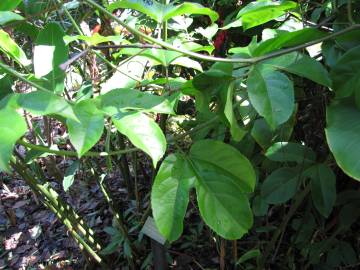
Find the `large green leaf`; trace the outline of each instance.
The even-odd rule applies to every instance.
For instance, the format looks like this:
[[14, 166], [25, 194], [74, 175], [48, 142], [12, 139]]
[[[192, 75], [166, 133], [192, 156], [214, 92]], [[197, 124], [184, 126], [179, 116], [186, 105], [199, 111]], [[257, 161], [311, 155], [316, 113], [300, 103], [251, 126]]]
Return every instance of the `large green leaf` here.
[[[196, 186], [197, 200], [201, 215], [208, 226], [221, 236], [230, 240], [241, 238], [251, 227], [253, 222], [253, 218], [246, 192], [242, 188], [242, 183], [232, 176], [227, 173], [228, 171], [225, 170], [205, 161], [197, 160], [192, 161], [192, 167], [197, 177]], [[238, 167], [243, 166], [238, 164]], [[226, 168], [230, 169], [231, 167]]]
[[132, 112], [128, 113], [121, 113], [117, 114], [112, 117], [113, 122], [118, 131], [128, 137], [132, 144], [142, 150], [146, 153], [152, 158], [154, 167], [156, 167], [158, 161], [162, 158], [165, 153], [166, 149], [166, 140], [164, 135], [162, 131], [155, 121], [146, 115], [142, 113], [138, 112]]
[[333, 87], [336, 93], [337, 97], [347, 97], [353, 94], [354, 91], [359, 91], [360, 83], [360, 45], [350, 50], [346, 53], [338, 60], [336, 64], [332, 69], [330, 74], [333, 81]]
[[74, 111], [79, 121], [77, 121], [70, 119], [67, 120], [67, 125], [68, 127], [70, 140], [74, 146], [78, 153], [79, 157], [83, 156], [86, 152], [90, 150], [99, 140], [103, 132], [104, 126], [104, 117], [102, 112], [98, 110], [92, 100], [85, 100], [80, 102], [74, 106]]
[[328, 34], [319, 30], [315, 28], [307, 28], [299, 30], [292, 32], [287, 32], [281, 33], [277, 36], [273, 38], [267, 40], [261, 43], [255, 48], [253, 52], [253, 56], [260, 56], [279, 49], [287, 47], [291, 47], [309, 42], [324, 37]]
[[360, 181], [360, 165], [358, 153], [360, 153], [360, 112], [352, 102], [347, 100], [345, 101], [334, 101], [327, 109], [327, 127], [325, 131], [329, 147], [334, 156], [337, 163], [344, 172], [353, 178]]
[[64, 86], [65, 72], [58, 67], [68, 59], [68, 48], [65, 44], [64, 39], [65, 33], [59, 25], [55, 23], [49, 23], [39, 33], [36, 40], [36, 45], [34, 49], [34, 66], [35, 76], [39, 78], [42, 77], [47, 81], [40, 83], [47, 89], [59, 94], [63, 92]]
[[[253, 219], [249, 204], [248, 199], [246, 194], [253, 191], [256, 179], [254, 170], [250, 162], [239, 152], [234, 148], [219, 141], [209, 140], [203, 140], [195, 143], [190, 150], [191, 165], [197, 178], [196, 185], [197, 195], [200, 212], [206, 223], [216, 232], [227, 239], [237, 239], [242, 237], [252, 225]], [[231, 207], [236, 204], [238, 207]]]
[[301, 178], [297, 169], [293, 168], [280, 168], [269, 175], [265, 180], [261, 187], [261, 195], [267, 203], [272, 204], [280, 204], [285, 202], [292, 198], [296, 193], [300, 178]]
[[332, 170], [327, 166], [323, 164], [320, 164], [313, 166], [308, 169], [303, 174], [311, 179], [311, 191], [312, 199], [317, 210], [326, 218], [330, 215], [336, 200], [336, 177]]
[[63, 117], [72, 119], [77, 121], [78, 120], [74, 112], [72, 107], [65, 99], [50, 92], [40, 91], [36, 91], [29, 93], [25, 94], [21, 94], [13, 97], [17, 100], [17, 105], [23, 108], [33, 114], [38, 116], [47, 115], [51, 115], [51, 114], [63, 116]]
[[178, 154], [169, 156], [161, 167], [154, 184], [152, 198], [152, 206], [155, 219], [160, 231], [171, 241], [175, 240], [180, 236], [182, 229], [182, 221], [184, 217], [188, 201], [188, 193], [194, 183], [197, 193], [197, 199], [201, 214], [206, 223], [218, 234], [228, 239], [237, 239], [242, 237], [252, 225], [253, 219], [247, 195], [254, 190], [255, 182], [255, 173], [251, 164], [245, 157], [234, 148], [220, 141], [204, 140], [195, 143], [192, 147], [188, 158]]
[[152, 212], [157, 226], [161, 234], [170, 241], [174, 241], [179, 238], [183, 230], [183, 221], [189, 200], [189, 190], [195, 179], [193, 172], [185, 158], [178, 154], [174, 154], [167, 157], [163, 162], [157, 174], [152, 188], [151, 197]]
[[278, 142], [273, 145], [266, 151], [265, 155], [271, 160], [281, 162], [296, 162], [300, 164], [307, 163], [314, 163], [316, 158], [316, 154], [312, 150], [306, 146], [302, 145], [298, 143], [286, 142]]
[[197, 14], [202, 15], [208, 15], [213, 23], [219, 18], [218, 14], [214, 11], [199, 4], [195, 3], [186, 2], [179, 5], [169, 4], [162, 4], [155, 0], [120, 0], [113, 3], [108, 6], [108, 10], [112, 11], [116, 9], [121, 8], [133, 9], [143, 13], [155, 20], [159, 23], [166, 21], [176, 16]]
[[239, 185], [240, 189], [244, 192], [253, 192], [255, 185], [255, 174], [252, 166], [249, 160], [237, 150], [233, 147], [219, 141], [211, 140], [203, 140], [197, 142], [191, 147], [190, 154], [192, 160], [198, 160], [203, 162], [212, 164], [214, 167], [218, 167], [219, 169], [224, 171]]
[[2, 26], [7, 24], [11, 22], [17, 21], [21, 21], [25, 19], [24, 18], [16, 13], [9, 11], [0, 11], [0, 25]]
[[275, 1], [267, 0], [263, 1], [259, 1], [251, 2], [243, 8], [239, 12], [236, 17], [236, 20], [225, 27], [226, 28], [234, 27], [243, 26], [244, 29], [248, 29], [265, 23], [284, 15], [287, 12], [296, 8], [297, 4], [291, 1]]
[[19, 138], [23, 136], [27, 129], [26, 121], [14, 110], [10, 109], [4, 109], [0, 111], [0, 131], [1, 129], [0, 138], [0, 170], [10, 172], [9, 162], [12, 155], [12, 152], [16, 142]]
[[0, 30], [0, 51], [4, 52], [6, 54], [20, 64], [24, 66], [28, 66], [31, 62], [27, 58], [24, 52], [9, 35], [8, 33], [3, 30]]
[[0, 5], [0, 11], [10, 11], [14, 9], [19, 5], [22, 0], [1, 0]]
[[328, 71], [324, 68], [322, 64], [314, 59], [306, 55], [299, 53], [296, 52], [288, 54], [282, 56], [265, 61], [261, 63], [262, 67], [272, 69], [277, 69], [285, 71], [296, 75], [302, 77], [304, 77], [324, 86], [331, 87], [332, 83]]
[[269, 125], [274, 129], [279, 125], [287, 121], [290, 117], [295, 107], [294, 104], [294, 94], [293, 83], [283, 74], [277, 71], [263, 72], [257, 67], [254, 67], [251, 72], [248, 79], [247, 84], [249, 97], [252, 104], [258, 113], [265, 118]]
[[136, 90], [130, 89], [115, 89], [103, 95], [99, 96], [97, 100], [99, 103], [99, 108], [103, 111], [111, 116], [120, 112], [128, 110], [139, 110], [158, 113], [174, 114], [173, 108], [173, 104], [167, 99], [163, 97], [154, 95]]

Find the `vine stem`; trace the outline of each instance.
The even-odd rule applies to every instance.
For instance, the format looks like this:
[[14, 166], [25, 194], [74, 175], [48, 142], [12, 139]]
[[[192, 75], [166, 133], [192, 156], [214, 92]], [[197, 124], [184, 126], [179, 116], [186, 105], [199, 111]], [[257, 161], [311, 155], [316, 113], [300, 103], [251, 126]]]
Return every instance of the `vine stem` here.
[[319, 39], [296, 46], [285, 49], [279, 50], [275, 52], [262, 56], [249, 58], [224, 58], [205, 55], [197, 53], [184, 49], [174, 46], [164, 41], [151, 37], [132, 27], [125, 23], [103, 7], [92, 0], [82, 0], [90, 6], [97, 9], [105, 14], [118, 23], [123, 27], [133, 34], [144, 39], [151, 43], [153, 43], [163, 47], [169, 50], [175, 51], [195, 58], [201, 60], [215, 62], [238, 63], [242, 63], [246, 65], [250, 65], [253, 64], [280, 56], [312, 46], [327, 40], [331, 39], [357, 29], [360, 29], [360, 24], [356, 24], [349, 26], [349, 27]]
[[[54, 154], [61, 156], [76, 157], [78, 157], [78, 153], [76, 151], [58, 150], [51, 149], [47, 147], [39, 145], [35, 145], [27, 142], [23, 140], [18, 140], [17, 143], [23, 146], [31, 149], [49, 153]], [[139, 151], [139, 149], [135, 148], [129, 148], [131, 149], [113, 151], [109, 152], [91, 152], [91, 151], [84, 154], [84, 156], [91, 157], [104, 157], [109, 156], [118, 155]]]
[[48, 92], [53, 94], [53, 92], [38, 84], [34, 82], [29, 80], [26, 78], [21, 74], [13, 69], [7, 65], [3, 63], [0, 60], [0, 68], [4, 70], [5, 72], [6, 73], [15, 77], [21, 80], [38, 89], [43, 91]]

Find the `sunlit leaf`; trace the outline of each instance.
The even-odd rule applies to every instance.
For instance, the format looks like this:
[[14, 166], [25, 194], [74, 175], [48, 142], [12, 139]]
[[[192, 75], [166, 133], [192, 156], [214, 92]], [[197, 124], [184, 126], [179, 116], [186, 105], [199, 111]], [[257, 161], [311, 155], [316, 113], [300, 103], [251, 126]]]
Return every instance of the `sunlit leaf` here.
[[86, 100], [79, 103], [74, 106], [74, 111], [78, 121], [68, 119], [67, 124], [69, 131], [70, 140], [74, 146], [78, 153], [79, 157], [83, 156], [86, 152], [90, 150], [99, 140], [103, 132], [104, 126], [104, 116], [102, 112], [98, 110], [92, 100]]
[[152, 158], [154, 167], [157, 165], [158, 161], [162, 158], [165, 153], [166, 149], [166, 140], [164, 135], [162, 131], [155, 121], [149, 117], [142, 113], [138, 112], [132, 112], [128, 113], [120, 113], [113, 116], [112, 119], [115, 126], [119, 132], [128, 137], [132, 144], [142, 150], [146, 153]]
[[0, 51], [4, 52], [6, 54], [20, 64], [24, 66], [28, 66], [31, 62], [27, 58], [24, 52], [9, 35], [8, 33], [3, 30], [0, 30]]
[[189, 200], [189, 192], [190, 188], [193, 184], [195, 177], [187, 160], [179, 154], [175, 154], [167, 157], [163, 162], [157, 174], [152, 188], [151, 197], [152, 212], [157, 226], [162, 235], [171, 242], [177, 240], [180, 236], [183, 230], [183, 221]]
[[18, 14], [13, 12], [7, 11], [0, 11], [0, 25], [5, 25], [11, 22], [17, 21], [21, 21], [25, 19], [24, 18]]
[[35, 74], [39, 77], [43, 77], [46, 81], [40, 83], [47, 89], [56, 93], [62, 93], [64, 89], [65, 72], [58, 67], [68, 59], [68, 48], [65, 44], [63, 38], [65, 35], [65, 33], [59, 25], [55, 23], [48, 23], [44, 29], [40, 31], [38, 35], [35, 43], [36, 43], [34, 54], [34, 68]]
[[249, 76], [247, 84], [249, 97], [252, 104], [258, 113], [265, 118], [269, 125], [274, 129], [279, 125], [287, 121], [292, 114], [295, 107], [294, 104], [294, 92], [293, 83], [283, 74], [277, 71], [262, 72], [258, 67], [254, 67]]
[[9, 162], [12, 155], [12, 152], [16, 142], [19, 138], [23, 136], [27, 129], [26, 123], [23, 117], [21, 116], [15, 111], [11, 109], [2, 109], [0, 112], [0, 128], [1, 132], [0, 137], [0, 170], [9, 172], [10, 170]]

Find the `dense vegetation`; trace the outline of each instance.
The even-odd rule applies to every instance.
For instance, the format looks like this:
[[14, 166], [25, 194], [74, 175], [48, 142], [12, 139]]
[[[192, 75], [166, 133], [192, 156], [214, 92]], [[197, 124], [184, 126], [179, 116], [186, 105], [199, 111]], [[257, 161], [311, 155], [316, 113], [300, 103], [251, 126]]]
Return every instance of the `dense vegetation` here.
[[[3, 187], [21, 178], [32, 190], [32, 200], [41, 202], [57, 216], [85, 256], [66, 263], [75, 268], [135, 269], [358, 269], [360, 246], [359, 238], [360, 196], [359, 190], [360, 164], [360, 2], [353, 0], [292, 1], [270, 0], [244, 1], [222, 0], [217, 1], [119, 0], [115, 1], [75, 0], [0, 0], [0, 167]], [[81, 183], [92, 187], [94, 182], [100, 195], [88, 200], [101, 200], [100, 206], [90, 214], [100, 217], [111, 216], [110, 222], [95, 223], [88, 217], [79, 215], [71, 197], [79, 193]], [[155, 221], [156, 230], [151, 233], [151, 219]]]

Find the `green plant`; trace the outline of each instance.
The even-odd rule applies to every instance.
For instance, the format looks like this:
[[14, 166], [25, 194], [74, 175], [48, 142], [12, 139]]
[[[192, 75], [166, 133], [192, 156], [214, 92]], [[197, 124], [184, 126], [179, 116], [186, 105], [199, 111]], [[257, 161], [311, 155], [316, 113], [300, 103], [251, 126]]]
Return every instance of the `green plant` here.
[[[11, 34], [0, 29], [1, 72], [0, 131], [0, 169], [6, 172], [15, 170], [62, 220], [74, 237], [96, 261], [108, 268], [101, 256], [114, 252], [121, 245], [129, 265], [134, 268], [137, 249], [123, 221], [123, 214], [115, 208], [112, 196], [99, 174], [93, 173], [115, 217], [117, 230], [107, 229], [113, 242], [99, 254], [101, 248], [92, 231], [46, 182], [42, 174], [27, 164], [38, 166], [37, 158], [46, 153], [76, 159], [63, 178], [65, 192], [71, 187], [80, 163], [97, 161], [101, 156], [106, 158], [106, 172], [111, 172], [114, 165], [118, 165], [127, 181], [129, 196], [133, 196], [129, 165], [137, 167], [136, 153], [142, 151], [151, 158], [154, 174], [151, 196], [152, 215], [161, 234], [172, 243], [182, 235], [184, 218], [194, 189], [199, 212], [204, 222], [218, 235], [229, 240], [239, 240], [254, 227], [254, 215], [260, 220], [271, 209], [281, 208], [284, 215], [267, 243], [252, 247], [236, 262], [241, 265], [247, 262], [248, 270], [256, 267], [247, 261], [257, 258], [257, 269], [264, 269], [272, 252], [276, 254], [290, 222], [295, 233], [290, 245], [302, 255], [304, 261], [296, 262], [306, 268], [324, 261], [328, 267], [354, 264], [353, 246], [337, 237], [351, 228], [358, 216], [349, 214], [359, 206], [359, 196], [345, 198], [344, 192], [353, 192], [345, 189], [337, 196], [337, 165], [349, 177], [359, 181], [360, 124], [359, 75], [360, 39], [359, 4], [354, 1], [327, 1], [316, 6], [310, 0], [299, 4], [292, 1], [252, 1], [228, 16], [224, 29], [231, 31], [241, 28], [244, 34], [252, 36], [247, 47], [230, 46], [225, 58], [212, 56], [213, 46], [209, 41], [213, 35], [203, 31], [191, 30], [191, 17], [208, 16], [211, 28], [219, 17], [216, 11], [196, 3], [147, 0], [118, 0], [105, 7], [92, 0], [84, 0], [79, 3], [52, 1], [40, 11], [50, 7], [67, 16], [68, 26], [51, 22], [39, 28], [23, 12], [37, 13], [25, 5], [35, 9], [35, 1], [4, 1], [0, 5], [0, 25], [14, 27], [34, 44], [32, 59]], [[87, 36], [79, 23], [81, 18], [73, 18], [70, 3], [92, 8], [103, 21], [114, 21], [122, 30], [120, 36], [115, 34]], [[331, 150], [331, 154], [321, 152], [311, 138], [297, 135], [296, 128], [301, 128], [301, 118], [306, 118], [306, 104], [326, 109], [326, 123], [319, 117], [320, 132], [321, 146]], [[65, 143], [74, 149], [56, 149], [50, 130], [52, 121], [58, 121], [68, 129], [69, 141]], [[92, 85], [70, 92], [65, 83], [69, 70], [82, 76], [85, 81], [92, 81]], [[35, 117], [42, 117], [45, 126], [39, 137], [20, 114], [24, 111]], [[178, 113], [184, 98], [193, 99], [195, 112], [187, 118]], [[123, 19], [115, 15], [118, 9], [134, 10], [145, 15]], [[14, 150], [15, 145], [22, 145], [32, 155], [28, 164]], [[124, 65], [133, 58], [141, 64], [141, 71], [135, 75]], [[104, 62], [105, 70], [117, 70], [110, 76], [98, 74], [96, 58]], [[15, 79], [21, 81], [30, 88], [26, 92], [12, 92]], [[143, 32], [139, 26], [155, 26], [158, 38]], [[339, 219], [333, 231], [325, 225], [332, 215]], [[322, 224], [321, 233], [332, 235], [319, 239], [315, 233], [315, 224]], [[307, 93], [306, 83], [318, 93]], [[81, 50], [69, 60], [69, 51]], [[139, 205], [138, 190], [135, 184], [134, 194]], [[346, 254], [335, 260], [334, 253]], [[306, 205], [301, 215], [295, 216]], [[150, 62], [151, 71], [145, 70]], [[289, 258], [287, 266], [293, 265]]]

